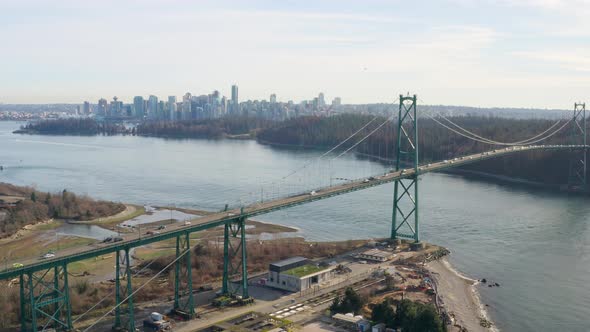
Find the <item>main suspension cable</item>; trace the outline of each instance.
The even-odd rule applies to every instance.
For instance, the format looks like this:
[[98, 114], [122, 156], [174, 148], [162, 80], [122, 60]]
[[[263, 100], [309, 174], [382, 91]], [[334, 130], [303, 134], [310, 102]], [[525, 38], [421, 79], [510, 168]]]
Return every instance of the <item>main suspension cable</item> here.
[[486, 138], [476, 134], [460, 126], [444, 116], [439, 114], [439, 118], [440, 117], [448, 122], [452, 125], [461, 130], [473, 136], [478, 138], [489, 142], [489, 143], [505, 145], [520, 145], [527, 144], [527, 142], [532, 141], [540, 137], [548, 132], [556, 126], [562, 121], [561, 119], [556, 122], [544, 131], [539, 134], [529, 138], [521, 141], [511, 142], [510, 143], [506, 142], [501, 142]]
[[336, 159], [347, 153], [351, 150], [357, 146], [386, 124], [387, 123], [393, 119], [393, 116], [388, 117], [386, 120], [367, 135], [360, 140], [355, 144], [337, 156], [331, 159], [331, 161]]

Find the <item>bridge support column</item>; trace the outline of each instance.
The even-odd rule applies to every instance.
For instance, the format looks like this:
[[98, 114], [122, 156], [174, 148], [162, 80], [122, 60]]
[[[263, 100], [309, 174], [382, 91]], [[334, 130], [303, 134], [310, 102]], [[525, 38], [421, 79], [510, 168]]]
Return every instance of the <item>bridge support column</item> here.
[[587, 189], [586, 163], [587, 161], [587, 150], [585, 147], [587, 145], [586, 138], [586, 126], [585, 103], [575, 103], [573, 116], [571, 137], [569, 145], [583, 145], [584, 148], [572, 148], [570, 151], [570, 158], [568, 178], [568, 189], [575, 191], [583, 191]]
[[247, 249], [245, 227], [246, 217], [240, 217], [225, 224], [224, 235], [224, 264], [222, 292], [228, 295], [236, 295], [241, 292], [242, 299], [249, 298], [248, 289], [247, 256]]
[[26, 332], [33, 332], [46, 330], [51, 328], [57, 331], [68, 331], [72, 330], [71, 307], [69, 292], [67, 265], [64, 263], [45, 270], [23, 274], [20, 275], [20, 287], [21, 331]]
[[[132, 293], [132, 276], [130, 262], [129, 248], [125, 248], [124, 250], [119, 250], [116, 254], [116, 266], [115, 289], [115, 299], [117, 307], [115, 309], [115, 323], [112, 330], [119, 331], [127, 331], [131, 332], [135, 331], [134, 307]], [[123, 312], [127, 311], [126, 317]]]
[[418, 176], [419, 172], [418, 166], [419, 162], [418, 153], [418, 123], [416, 107], [416, 95], [412, 96], [413, 97], [400, 95], [397, 131], [396, 160], [396, 171], [403, 169], [404, 164], [410, 166], [414, 169], [414, 173], [408, 178], [396, 180], [394, 184], [394, 191], [391, 236], [392, 239], [406, 238], [419, 242]]
[[174, 310], [177, 314], [187, 319], [193, 319], [195, 315], [195, 309], [193, 293], [192, 266], [191, 256], [190, 235], [188, 232], [176, 238], [176, 258], [180, 257], [175, 264], [175, 283]]

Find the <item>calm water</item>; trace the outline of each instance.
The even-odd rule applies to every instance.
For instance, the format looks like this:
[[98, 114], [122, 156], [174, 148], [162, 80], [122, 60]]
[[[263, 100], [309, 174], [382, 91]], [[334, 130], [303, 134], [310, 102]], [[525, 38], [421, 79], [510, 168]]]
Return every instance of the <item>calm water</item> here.
[[[422, 239], [446, 246], [453, 252], [451, 260], [458, 270], [474, 278], [484, 278], [501, 283], [501, 288], [481, 288], [483, 302], [490, 305], [490, 313], [501, 329], [508, 331], [590, 331], [590, 229], [590, 198], [579, 197], [500, 185], [441, 174], [428, 174], [420, 180]], [[277, 179], [321, 152], [282, 150], [260, 145], [250, 141], [187, 141], [132, 137], [77, 137], [17, 136], [9, 133], [19, 125], [0, 121], [0, 163], [6, 167], [0, 174], [2, 181], [24, 185], [34, 185], [40, 190], [70, 190], [100, 198], [141, 204], [170, 205], [218, 210], [227, 203], [248, 202], [258, 198], [300, 190], [313, 183], [337, 182], [385, 171], [384, 166], [352, 157], [324, 162], [331, 167], [327, 171], [310, 167], [304, 178], [289, 178], [289, 186], [260, 191], [260, 183], [265, 179]], [[258, 219], [298, 227], [307, 238], [314, 240], [334, 240], [388, 236], [393, 184], [376, 188], [321, 201], [263, 216]]]

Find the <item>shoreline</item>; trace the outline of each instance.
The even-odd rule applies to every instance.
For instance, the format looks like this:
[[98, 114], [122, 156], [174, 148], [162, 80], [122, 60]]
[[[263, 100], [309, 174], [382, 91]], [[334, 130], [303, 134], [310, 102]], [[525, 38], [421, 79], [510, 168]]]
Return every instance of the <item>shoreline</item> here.
[[[468, 331], [495, 332], [499, 332], [499, 330], [490, 317], [489, 313], [482, 304], [480, 295], [476, 288], [480, 281], [468, 277], [455, 270], [445, 257], [428, 263], [425, 266], [431, 274], [436, 285], [437, 293], [442, 302], [441, 306], [444, 307], [448, 314], [454, 316], [454, 321], [449, 331], [462, 331], [461, 328], [465, 328]], [[492, 324], [491, 327], [485, 327], [481, 325], [484, 320]]]

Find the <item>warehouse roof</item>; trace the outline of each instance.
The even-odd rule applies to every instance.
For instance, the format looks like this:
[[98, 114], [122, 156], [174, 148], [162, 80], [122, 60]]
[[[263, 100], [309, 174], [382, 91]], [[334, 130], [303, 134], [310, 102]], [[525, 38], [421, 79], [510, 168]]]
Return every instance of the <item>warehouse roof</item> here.
[[303, 257], [297, 256], [289, 258], [283, 260], [272, 263], [270, 264], [277, 267], [282, 267], [308, 260], [308, 259]]

